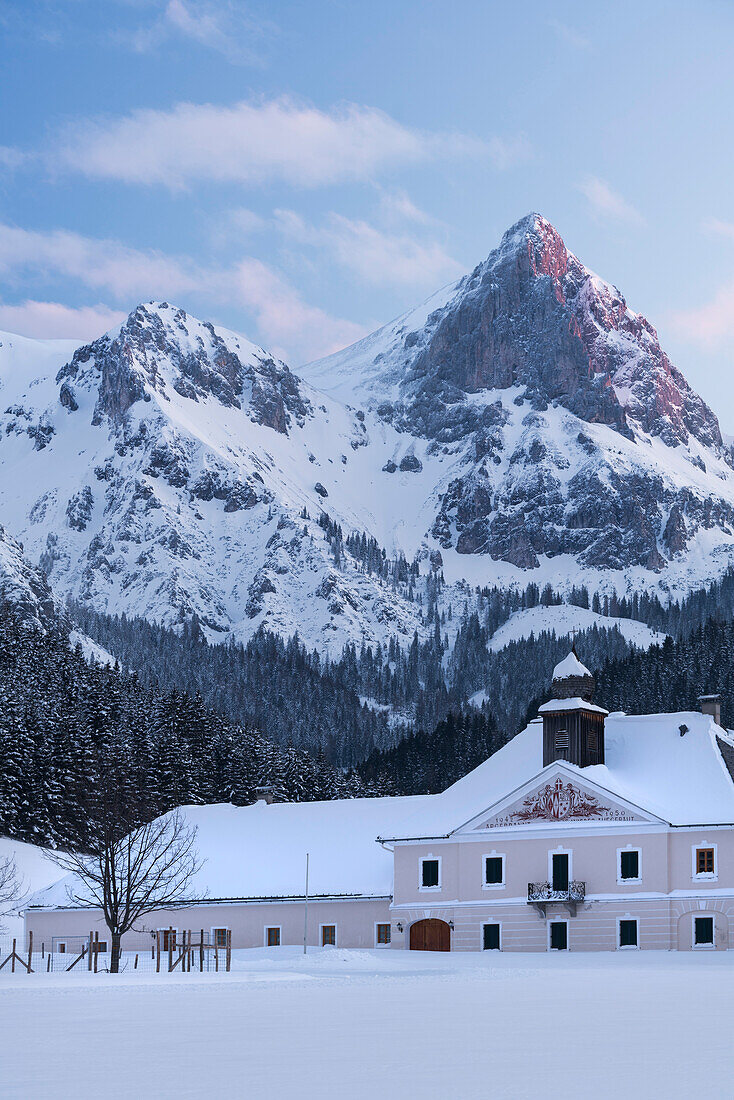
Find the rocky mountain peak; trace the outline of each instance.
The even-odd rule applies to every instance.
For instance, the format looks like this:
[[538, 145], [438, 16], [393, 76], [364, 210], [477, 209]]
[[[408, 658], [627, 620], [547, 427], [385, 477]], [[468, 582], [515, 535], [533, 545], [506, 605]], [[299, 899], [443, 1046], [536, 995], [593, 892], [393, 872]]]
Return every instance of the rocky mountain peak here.
[[72, 359], [57, 374], [60, 402], [73, 411], [77, 401], [75, 387], [96, 392], [93, 424], [106, 419], [118, 425], [133, 405], [156, 396], [166, 402], [171, 399], [170, 390], [193, 402], [212, 400], [225, 407], [240, 409], [248, 403], [258, 423], [262, 423], [285, 435], [292, 416], [301, 421], [309, 412], [309, 403], [301, 394], [298, 381], [287, 366], [239, 335], [191, 317], [184, 310], [163, 302], [151, 302], [137, 306], [120, 327], [76, 351]]

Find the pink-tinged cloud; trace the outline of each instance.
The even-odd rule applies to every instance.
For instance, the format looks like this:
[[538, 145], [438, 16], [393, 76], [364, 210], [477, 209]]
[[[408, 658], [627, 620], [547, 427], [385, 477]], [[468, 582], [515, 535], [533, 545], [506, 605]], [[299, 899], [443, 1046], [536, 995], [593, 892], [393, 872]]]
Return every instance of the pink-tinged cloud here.
[[578, 184], [578, 188], [585, 197], [593, 213], [601, 219], [637, 224], [641, 224], [645, 221], [639, 211], [616, 191], [604, 180], [590, 174]]
[[720, 288], [711, 300], [703, 305], [693, 309], [680, 311], [671, 317], [671, 324], [680, 336], [708, 350], [717, 350], [734, 338], [734, 282]]
[[[318, 307], [309, 305], [278, 271], [249, 256], [229, 268], [203, 267], [187, 257], [172, 257], [156, 251], [135, 249], [113, 240], [96, 239], [65, 231], [36, 232], [0, 223], [0, 275], [7, 286], [19, 286], [35, 278], [61, 277], [110, 296], [129, 310], [142, 301], [153, 299], [175, 301], [180, 297], [207, 301], [215, 308], [225, 305], [248, 311], [254, 316], [259, 332], [259, 341], [291, 362], [301, 362], [327, 354], [365, 335], [365, 329], [351, 322], [332, 316]], [[52, 337], [66, 334], [73, 319], [57, 314], [59, 330], [52, 329], [50, 313], [44, 333]], [[41, 319], [39, 313], [35, 335], [40, 335]]]
[[125, 313], [103, 305], [76, 307], [69, 307], [61, 303], [28, 299], [18, 304], [0, 304], [0, 328], [12, 333], [38, 339], [55, 339], [66, 338], [85, 343], [95, 339], [121, 323], [125, 318]]
[[349, 103], [326, 111], [286, 98], [259, 102], [241, 102], [231, 106], [181, 103], [169, 110], [140, 109], [123, 118], [83, 122], [66, 130], [54, 154], [54, 165], [96, 178], [114, 179], [133, 184], [161, 184], [177, 189], [199, 180], [256, 185], [275, 179], [299, 187], [314, 187], [346, 180], [371, 179], [382, 171], [441, 158], [486, 153], [487, 145], [466, 135], [428, 133], [408, 128], [378, 109]]

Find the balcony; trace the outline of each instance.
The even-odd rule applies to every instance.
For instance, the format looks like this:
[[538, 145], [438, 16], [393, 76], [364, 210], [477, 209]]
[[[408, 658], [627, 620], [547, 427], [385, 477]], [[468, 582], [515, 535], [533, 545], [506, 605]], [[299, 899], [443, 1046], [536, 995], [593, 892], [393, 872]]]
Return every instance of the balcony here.
[[577, 904], [585, 900], [585, 882], [579, 881], [570, 881], [565, 889], [554, 889], [552, 882], [528, 883], [528, 903], [536, 907], [540, 915], [545, 919], [548, 904], [561, 904], [566, 908], [571, 916], [575, 916]]

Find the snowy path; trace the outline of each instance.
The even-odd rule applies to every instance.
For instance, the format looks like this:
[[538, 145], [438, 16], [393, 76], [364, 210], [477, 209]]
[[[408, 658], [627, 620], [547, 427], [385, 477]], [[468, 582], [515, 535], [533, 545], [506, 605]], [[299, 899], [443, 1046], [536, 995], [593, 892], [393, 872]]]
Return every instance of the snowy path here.
[[734, 954], [476, 955], [420, 955], [399, 952], [316, 951], [305, 960], [292, 948], [239, 952], [231, 975], [44, 975], [0, 977], [0, 1093], [4, 1100], [155, 1098], [286, 1097], [361, 1100], [418, 1096], [446, 1100], [518, 1100], [550, 1094], [592, 1094], [596, 1100], [731, 1096], [734, 1055], [729, 1033], [734, 1005]]

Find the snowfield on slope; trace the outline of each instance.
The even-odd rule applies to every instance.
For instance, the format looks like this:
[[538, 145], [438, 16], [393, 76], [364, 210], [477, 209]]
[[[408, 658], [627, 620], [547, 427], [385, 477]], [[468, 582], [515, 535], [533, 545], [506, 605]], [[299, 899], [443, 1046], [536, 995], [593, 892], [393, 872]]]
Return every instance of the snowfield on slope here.
[[[3, 1100], [129, 1100], [201, 1100], [205, 1097], [261, 1096], [271, 1100], [301, 1097], [310, 1100], [395, 1100], [412, 1096], [437, 1100], [533, 1100], [556, 1087], [581, 1089], [598, 1100], [687, 1100], [691, 1097], [730, 1097], [734, 1052], [723, 1024], [734, 1012], [734, 955], [725, 952], [697, 953], [637, 952], [578, 954], [430, 953], [312, 949], [305, 958], [296, 946], [235, 952], [231, 974], [90, 975], [85, 972], [0, 975], [0, 1058]], [[561, 1029], [574, 1040], [560, 1041]]]
[[553, 606], [539, 606], [515, 612], [493, 635], [487, 645], [490, 650], [497, 651], [516, 641], [552, 631], [560, 638], [574, 630], [583, 631], [596, 627], [600, 629], [612, 629], [616, 627], [630, 643], [641, 649], [647, 649], [653, 644], [662, 645], [667, 635], [650, 629], [646, 624], [634, 619], [605, 616], [584, 608], [564, 604]]

